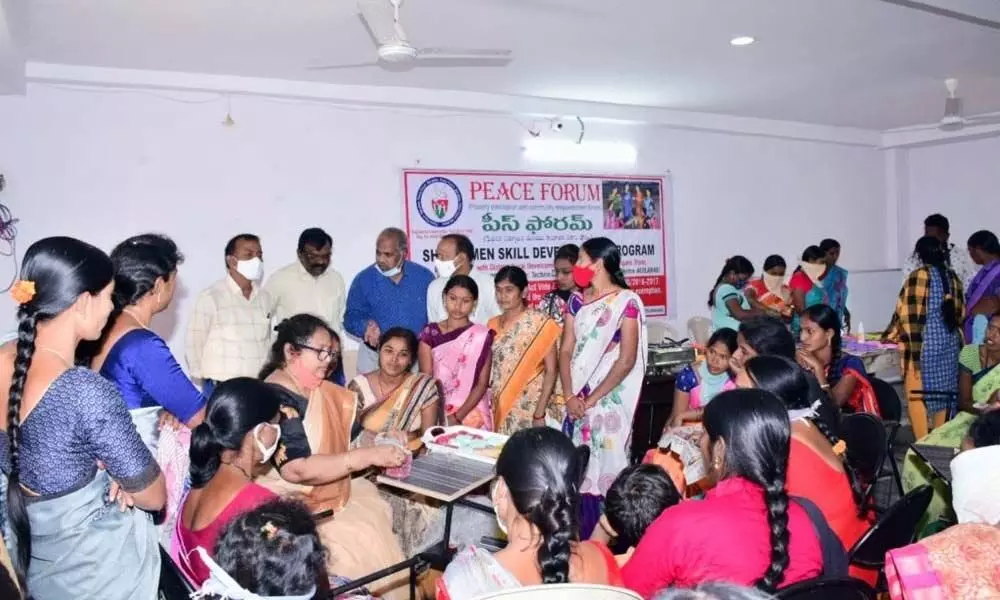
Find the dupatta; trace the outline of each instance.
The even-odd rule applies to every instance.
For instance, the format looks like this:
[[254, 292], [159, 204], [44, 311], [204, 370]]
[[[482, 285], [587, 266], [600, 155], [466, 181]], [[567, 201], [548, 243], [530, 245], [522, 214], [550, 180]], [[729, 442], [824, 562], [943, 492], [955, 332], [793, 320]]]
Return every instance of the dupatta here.
[[559, 340], [562, 329], [553, 319], [538, 311], [527, 310], [513, 323], [501, 330], [499, 317], [492, 318], [488, 325], [496, 334], [493, 344], [493, 364], [491, 388], [493, 393], [494, 413], [494, 423], [502, 424], [508, 414], [532, 383], [544, 373], [546, 356]]

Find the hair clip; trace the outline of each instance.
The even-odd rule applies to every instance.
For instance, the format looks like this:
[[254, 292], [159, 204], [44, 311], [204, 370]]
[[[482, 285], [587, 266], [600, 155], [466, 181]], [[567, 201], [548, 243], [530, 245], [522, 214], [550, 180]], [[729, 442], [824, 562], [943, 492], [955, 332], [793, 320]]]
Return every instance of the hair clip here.
[[832, 449], [835, 455], [839, 456], [843, 456], [846, 452], [847, 446], [846, 442], [842, 439], [834, 445]]
[[275, 526], [271, 521], [267, 521], [261, 528], [261, 532], [265, 535], [265, 538], [269, 540], [273, 539], [277, 532], [277, 528]]
[[36, 286], [34, 281], [26, 280], [18, 280], [10, 287], [10, 294], [14, 301], [21, 305], [28, 303], [36, 296]]

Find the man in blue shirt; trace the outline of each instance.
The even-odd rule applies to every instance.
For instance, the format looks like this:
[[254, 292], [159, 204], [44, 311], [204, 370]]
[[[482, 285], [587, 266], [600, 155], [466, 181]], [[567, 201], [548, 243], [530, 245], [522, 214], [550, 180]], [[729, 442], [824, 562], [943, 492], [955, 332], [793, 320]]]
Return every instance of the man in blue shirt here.
[[375, 263], [359, 273], [352, 282], [348, 293], [344, 318], [344, 327], [347, 332], [363, 342], [358, 355], [358, 373], [366, 373], [378, 368], [377, 344], [382, 332], [396, 326], [404, 327], [418, 334], [427, 323], [427, 290], [434, 276], [427, 268], [405, 259], [408, 243], [405, 233], [397, 228], [386, 228], [377, 237]]

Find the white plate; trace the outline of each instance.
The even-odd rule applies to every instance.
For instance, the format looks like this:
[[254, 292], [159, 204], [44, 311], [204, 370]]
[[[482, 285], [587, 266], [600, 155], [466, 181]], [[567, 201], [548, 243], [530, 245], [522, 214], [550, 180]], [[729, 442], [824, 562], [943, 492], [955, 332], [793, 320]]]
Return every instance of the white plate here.
[[[436, 443], [437, 439], [443, 436], [463, 432], [477, 435], [486, 438], [491, 446], [502, 447], [509, 438], [501, 434], [459, 425], [447, 427], [433, 427], [425, 431], [421, 439], [429, 451], [453, 454], [465, 457], [489, 464], [495, 464], [496, 458], [485, 456], [469, 450], [456, 448]], [[444, 428], [443, 432], [433, 436], [432, 431]]]

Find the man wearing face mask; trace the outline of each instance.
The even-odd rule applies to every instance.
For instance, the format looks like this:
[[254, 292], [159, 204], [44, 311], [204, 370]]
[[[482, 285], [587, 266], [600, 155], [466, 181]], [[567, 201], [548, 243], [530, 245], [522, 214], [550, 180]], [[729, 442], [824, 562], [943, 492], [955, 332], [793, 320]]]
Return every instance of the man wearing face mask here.
[[277, 323], [294, 315], [303, 313], [317, 315], [338, 332], [342, 334], [346, 297], [346, 285], [340, 273], [331, 267], [332, 238], [320, 228], [310, 228], [303, 231], [299, 237], [297, 251], [298, 260], [280, 269], [269, 277], [264, 288], [272, 299], [271, 310]]
[[232, 238], [225, 246], [225, 261], [227, 276], [200, 293], [188, 326], [186, 338], [186, 357], [191, 378], [203, 380], [203, 393], [210, 394], [215, 382], [223, 381], [236, 377], [255, 377], [268, 355], [271, 329], [270, 320], [270, 308], [273, 304], [269, 294], [259, 286], [263, 276], [262, 250], [259, 237], [244, 232]]
[[404, 327], [417, 335], [428, 322], [426, 307], [427, 290], [433, 279], [433, 274], [421, 265], [407, 260], [408, 241], [404, 231], [391, 226], [380, 233], [376, 242], [375, 263], [360, 272], [353, 280], [348, 293], [343, 325], [347, 332], [363, 342], [358, 353], [357, 371], [362, 374], [374, 371], [378, 368], [378, 356], [375, 349], [382, 333], [393, 327]]
[[501, 314], [494, 291], [494, 283], [492, 275], [474, 268], [475, 249], [468, 237], [458, 234], [449, 234], [442, 237], [437, 246], [434, 264], [437, 277], [430, 285], [427, 292], [427, 309], [429, 322], [440, 322], [447, 319], [447, 313], [444, 306], [443, 292], [445, 284], [452, 275], [467, 275], [477, 282], [480, 290], [486, 290], [486, 293], [481, 293], [471, 319], [475, 323], [484, 325], [492, 318]]

